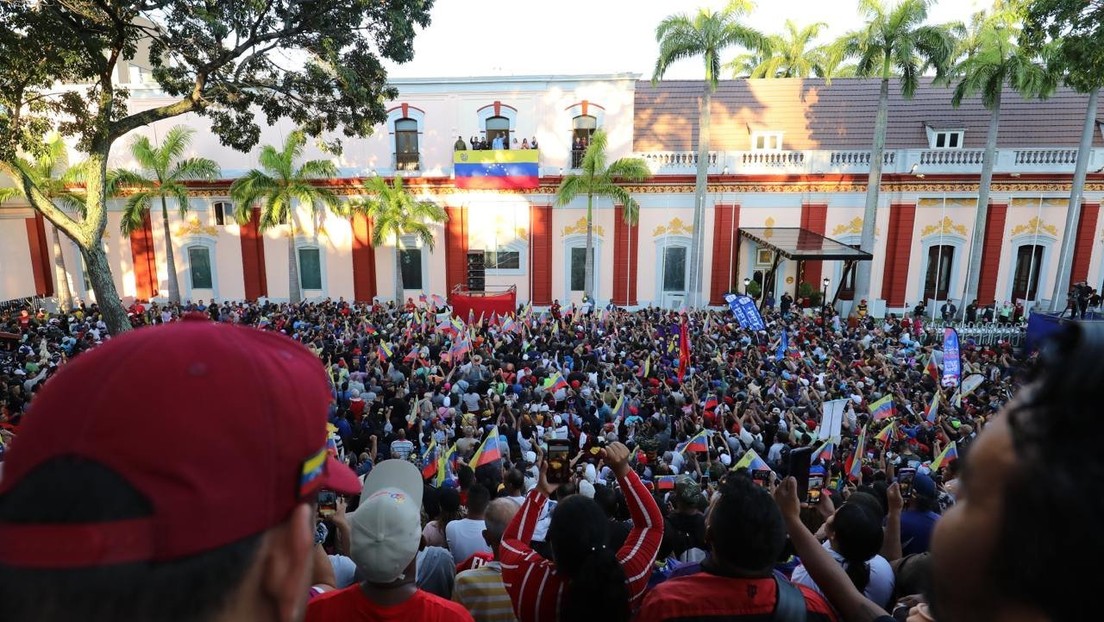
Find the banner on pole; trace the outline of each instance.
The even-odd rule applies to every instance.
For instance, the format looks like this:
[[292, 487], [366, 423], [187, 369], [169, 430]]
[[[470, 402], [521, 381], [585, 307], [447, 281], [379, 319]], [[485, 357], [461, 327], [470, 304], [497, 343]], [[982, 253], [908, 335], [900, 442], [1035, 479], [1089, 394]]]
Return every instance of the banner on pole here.
[[943, 357], [943, 368], [942, 385], [948, 387], [958, 387], [961, 373], [961, 363], [959, 347], [959, 338], [956, 330], [952, 328], [944, 328]]
[[765, 330], [766, 326], [754, 300], [750, 296], [742, 295], [728, 294], [725, 297], [735, 318], [742, 328], [755, 331]]

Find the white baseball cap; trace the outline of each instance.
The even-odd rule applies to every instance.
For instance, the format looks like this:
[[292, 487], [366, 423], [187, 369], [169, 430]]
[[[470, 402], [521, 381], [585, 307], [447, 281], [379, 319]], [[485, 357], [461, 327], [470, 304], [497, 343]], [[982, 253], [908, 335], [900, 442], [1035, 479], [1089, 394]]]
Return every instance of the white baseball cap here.
[[368, 582], [382, 584], [390, 583], [403, 578], [405, 570], [416, 557], [422, 536], [420, 519], [423, 491], [421, 474], [416, 466], [407, 461], [392, 459], [378, 463], [366, 476], [359, 507], [350, 517], [351, 539], [350, 555]]

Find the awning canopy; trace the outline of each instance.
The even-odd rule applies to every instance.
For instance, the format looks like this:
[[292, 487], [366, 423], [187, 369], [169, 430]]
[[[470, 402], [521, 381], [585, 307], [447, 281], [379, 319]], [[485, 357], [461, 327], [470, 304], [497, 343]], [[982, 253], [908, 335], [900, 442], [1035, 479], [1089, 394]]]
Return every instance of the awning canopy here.
[[867, 261], [873, 260], [871, 254], [811, 231], [797, 227], [772, 227], [768, 228], [739, 228], [739, 235], [772, 250], [781, 257], [792, 260], [822, 260]]

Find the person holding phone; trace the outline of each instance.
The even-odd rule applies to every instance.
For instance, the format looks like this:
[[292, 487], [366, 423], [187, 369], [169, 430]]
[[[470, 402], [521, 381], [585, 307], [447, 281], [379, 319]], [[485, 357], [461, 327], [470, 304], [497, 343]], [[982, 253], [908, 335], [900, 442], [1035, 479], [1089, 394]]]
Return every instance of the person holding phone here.
[[602, 458], [611, 469], [624, 493], [633, 524], [625, 543], [616, 552], [608, 548], [608, 522], [598, 503], [582, 495], [572, 495], [561, 501], [553, 512], [547, 538], [551, 546], [554, 561], [543, 558], [529, 546], [543, 507], [560, 486], [549, 481], [549, 462], [541, 459], [539, 485], [527, 494], [525, 502], [503, 534], [501, 556], [503, 580], [519, 621], [596, 619], [605, 622], [626, 622], [639, 606], [662, 538], [663, 520], [659, 507], [629, 464], [629, 449], [616, 441], [602, 450]]

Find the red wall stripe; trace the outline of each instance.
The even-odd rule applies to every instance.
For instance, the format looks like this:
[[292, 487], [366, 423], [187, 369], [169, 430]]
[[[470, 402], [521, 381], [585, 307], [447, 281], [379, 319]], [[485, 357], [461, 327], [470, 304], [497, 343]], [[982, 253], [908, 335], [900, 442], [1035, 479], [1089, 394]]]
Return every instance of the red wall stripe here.
[[[990, 204], [987, 212], [985, 234], [979, 278], [978, 293], [979, 305], [985, 306], [995, 302], [996, 287], [1003, 248], [1005, 227], [1007, 219], [1008, 205], [1004, 204]], [[972, 301], [962, 301], [964, 305], [968, 304]]]
[[639, 222], [635, 225], [630, 226], [624, 222], [622, 205], [615, 208], [613, 290], [611, 294], [611, 301], [616, 305], [637, 305], [637, 284], [639, 279], [638, 266]]
[[1081, 211], [1078, 226], [1071, 271], [1071, 284], [1087, 280], [1094, 242], [1094, 234], [1096, 230], [1100, 209], [1100, 204], [1083, 203]]
[[151, 220], [149, 210], [143, 212], [142, 225], [131, 232], [129, 238], [135, 277], [136, 298], [147, 301], [158, 295], [156, 261]]
[[533, 305], [550, 305], [552, 301], [552, 206], [533, 206], [530, 208], [531, 220], [530, 234], [531, 240], [531, 259], [532, 283], [531, 300]]
[[916, 204], [891, 204], [887, 245], [882, 286], [882, 298], [886, 300], [889, 307], [901, 307], [906, 305], [905, 301], [916, 211]]
[[736, 205], [725, 205], [717, 204], [714, 209], [713, 245], [710, 294], [709, 305], [721, 305], [726, 304], [722, 296], [731, 289], [735, 259], [734, 248], [738, 234], [740, 206]]
[[[801, 222], [800, 227], [823, 236], [826, 232], [828, 207], [827, 203], [803, 203], [801, 207]], [[821, 281], [824, 261], [807, 261], [804, 265], [804, 275], [803, 280], [811, 285], [815, 291], [822, 289]]]
[[372, 302], [377, 293], [376, 280], [375, 250], [371, 243], [371, 222], [365, 214], [358, 212], [353, 215], [352, 222], [353, 244], [352, 251], [354, 298], [355, 302]]
[[446, 271], [445, 296], [449, 294], [457, 284], [463, 289], [467, 289], [467, 268], [468, 236], [466, 216], [466, 209], [462, 207], [445, 207], [448, 218], [445, 229], [445, 251]]
[[36, 212], [33, 217], [25, 219], [28, 243], [30, 251], [32, 272], [35, 285], [36, 296], [52, 296], [54, 292], [50, 247], [45, 236], [44, 218], [41, 213]]
[[241, 245], [244, 287], [246, 300], [254, 300], [268, 295], [265, 264], [264, 239], [259, 232], [260, 222], [260, 208], [253, 207], [250, 221], [241, 225]]

